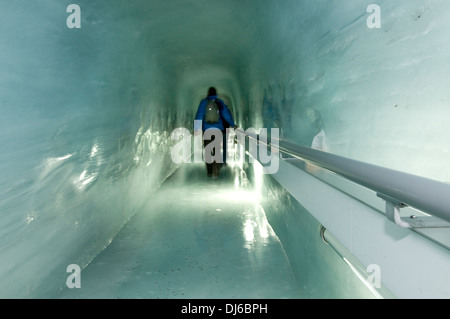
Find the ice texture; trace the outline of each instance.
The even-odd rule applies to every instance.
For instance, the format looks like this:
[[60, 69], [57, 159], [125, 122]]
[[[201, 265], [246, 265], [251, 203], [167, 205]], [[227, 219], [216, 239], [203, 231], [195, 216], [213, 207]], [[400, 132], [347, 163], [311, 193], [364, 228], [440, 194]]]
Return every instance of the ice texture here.
[[365, 10], [374, 1], [288, 0], [259, 0], [243, 1], [195, 0], [75, 1], [81, 9], [81, 28], [67, 28], [69, 1], [52, 0], [36, 1], [2, 1], [0, 13], [0, 146], [0, 297], [33, 298], [51, 296], [65, 286], [67, 264], [77, 264], [84, 268], [110, 243], [127, 221], [143, 207], [149, 197], [177, 167], [170, 159], [170, 132], [177, 127], [191, 128], [197, 104], [212, 84], [231, 109], [240, 128], [280, 127], [282, 137], [308, 147], [322, 129], [330, 152], [443, 181], [449, 182], [450, 100], [450, 42], [445, 40], [450, 32], [450, 2], [443, 0], [422, 0], [376, 1], [381, 9], [381, 29], [369, 29], [366, 22], [370, 14]]

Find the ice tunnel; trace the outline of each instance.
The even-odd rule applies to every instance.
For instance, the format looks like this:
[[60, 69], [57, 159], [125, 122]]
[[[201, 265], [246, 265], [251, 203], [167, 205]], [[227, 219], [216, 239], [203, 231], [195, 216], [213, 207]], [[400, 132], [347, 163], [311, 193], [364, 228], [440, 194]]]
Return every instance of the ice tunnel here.
[[203, 163], [175, 163], [170, 155], [176, 141], [170, 137], [175, 128], [186, 128], [192, 133], [194, 115], [209, 86], [214, 86], [230, 109], [239, 129], [279, 128], [279, 140], [305, 148], [432, 181], [432, 188], [417, 184], [419, 197], [449, 198], [450, 84], [450, 2], [443, 0], [401, 0], [397, 1], [265, 0], [146, 0], [53, 0], [35, 1], [18, 0], [1, 2], [0, 55], [0, 298], [450, 298], [450, 235], [445, 207], [435, 227], [404, 228], [385, 217], [392, 211], [395, 218], [435, 215], [384, 196], [304, 156], [280, 154], [277, 171], [266, 175], [258, 160], [225, 167], [218, 180], [207, 179]]

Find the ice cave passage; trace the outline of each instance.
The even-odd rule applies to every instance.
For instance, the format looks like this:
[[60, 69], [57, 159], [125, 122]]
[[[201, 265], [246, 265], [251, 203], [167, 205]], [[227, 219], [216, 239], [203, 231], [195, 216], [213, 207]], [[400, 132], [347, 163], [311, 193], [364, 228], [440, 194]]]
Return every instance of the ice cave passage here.
[[[172, 157], [174, 129], [185, 128], [192, 134], [194, 116], [209, 87], [213, 86], [231, 111], [238, 128], [278, 128], [280, 139], [307, 147], [449, 184], [450, 178], [449, 155], [450, 127], [450, 40], [450, 2], [443, 0], [356, 1], [306, 0], [149, 0], [73, 0], [15, 1], [2, 2], [0, 16], [0, 298], [449, 298], [450, 292], [448, 233], [445, 228], [422, 231], [400, 228], [384, 217], [384, 201], [374, 193], [343, 180], [326, 170], [281, 158], [276, 171], [266, 175], [260, 162], [229, 162], [217, 180], [207, 177], [204, 163], [177, 163]], [[326, 226], [328, 245], [320, 235], [321, 226]], [[229, 154], [236, 151], [232, 140]]]

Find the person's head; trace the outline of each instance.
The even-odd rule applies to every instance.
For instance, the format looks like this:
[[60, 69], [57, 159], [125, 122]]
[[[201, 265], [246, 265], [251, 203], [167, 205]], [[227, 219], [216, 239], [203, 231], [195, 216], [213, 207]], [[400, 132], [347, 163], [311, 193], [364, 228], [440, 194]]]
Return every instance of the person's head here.
[[210, 87], [208, 90], [208, 96], [212, 96], [217, 95], [217, 92], [215, 88], [214, 87]]

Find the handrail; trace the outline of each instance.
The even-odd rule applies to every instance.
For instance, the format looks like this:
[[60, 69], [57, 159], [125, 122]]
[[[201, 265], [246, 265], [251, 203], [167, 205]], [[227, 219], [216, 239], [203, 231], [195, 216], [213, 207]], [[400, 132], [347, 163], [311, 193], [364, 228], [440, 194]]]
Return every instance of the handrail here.
[[[300, 159], [306, 160], [376, 192], [382, 198], [395, 203], [400, 207], [409, 206], [442, 219], [446, 221], [450, 222], [450, 184], [403, 172], [367, 163], [325, 152], [302, 146], [283, 140], [277, 138], [277, 143], [272, 144], [268, 141], [264, 144], [277, 148], [281, 152]], [[246, 132], [241, 129], [237, 129], [236, 132], [253, 138], [258, 139], [258, 135]]]

